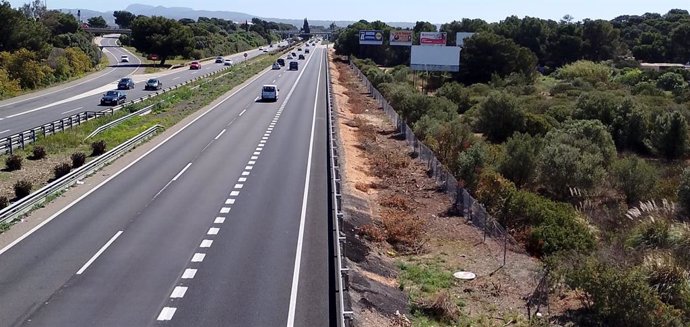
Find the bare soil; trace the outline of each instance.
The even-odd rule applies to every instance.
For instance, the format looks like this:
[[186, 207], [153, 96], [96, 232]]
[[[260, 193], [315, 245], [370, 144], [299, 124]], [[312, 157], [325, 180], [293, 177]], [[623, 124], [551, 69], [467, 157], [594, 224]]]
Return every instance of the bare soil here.
[[[344, 160], [344, 205], [347, 242], [345, 252], [348, 260], [351, 302], [356, 326], [412, 326], [410, 295], [400, 290], [399, 267], [400, 262], [433, 263], [450, 272], [471, 271], [478, 277], [471, 281], [456, 281], [449, 291], [454, 300], [463, 303], [461, 317], [471, 325], [506, 326], [523, 324], [527, 321], [526, 300], [537, 285], [542, 266], [540, 261], [525, 254], [508, 251], [503, 267], [503, 240], [484, 239], [482, 232], [462, 217], [447, 215], [452, 202], [448, 195], [438, 191], [438, 185], [428, 176], [426, 164], [409, 157], [410, 150], [404, 142], [395, 138], [395, 128], [353, 73], [346, 62], [331, 52], [329, 56], [336, 103], [340, 145]], [[382, 226], [389, 217], [391, 202], [402, 202], [403, 209], [395, 209], [393, 219], [407, 217], [420, 221], [421, 232], [416, 238], [415, 246], [402, 247], [371, 236], [376, 233], [368, 230], [370, 226]], [[375, 156], [382, 150], [403, 155], [406, 164], [396, 164], [394, 172], [381, 174], [380, 159]], [[373, 135], [364, 125], [373, 125], [377, 153], [361, 142]]]

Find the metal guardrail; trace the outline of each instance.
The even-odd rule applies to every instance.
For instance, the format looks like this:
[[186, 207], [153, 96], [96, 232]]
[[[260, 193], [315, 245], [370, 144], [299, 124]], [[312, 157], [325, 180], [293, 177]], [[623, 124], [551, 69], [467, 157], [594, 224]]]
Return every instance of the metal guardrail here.
[[329, 152], [329, 174], [331, 178], [333, 229], [336, 257], [335, 274], [336, 272], [336, 286], [337, 298], [336, 305], [338, 317], [337, 327], [350, 327], [352, 320], [352, 313], [350, 303], [344, 299], [348, 288], [348, 273], [349, 269], [344, 265], [343, 245], [346, 239], [341, 229], [342, 222], [344, 217], [342, 210], [342, 191], [340, 167], [340, 159], [338, 153], [338, 135], [333, 117], [338, 115], [336, 115], [333, 87], [330, 72], [330, 64], [326, 55], [326, 71], [328, 84], [327, 91], [328, 140]]
[[135, 116], [141, 115], [152, 110], [150, 109], [157, 104], [153, 104], [148, 106], [117, 119], [99, 127], [90, 134], [84, 139], [90, 138], [100, 133], [105, 130], [109, 129], [118, 125], [128, 119]]
[[160, 125], [156, 125], [143, 132], [102, 155], [83, 166], [54, 181], [33, 193], [13, 203], [0, 211], [0, 223], [10, 222], [44, 202], [46, 198], [69, 187], [81, 179], [91, 174], [131, 149], [144, 140], [155, 134], [158, 130], [164, 127]]

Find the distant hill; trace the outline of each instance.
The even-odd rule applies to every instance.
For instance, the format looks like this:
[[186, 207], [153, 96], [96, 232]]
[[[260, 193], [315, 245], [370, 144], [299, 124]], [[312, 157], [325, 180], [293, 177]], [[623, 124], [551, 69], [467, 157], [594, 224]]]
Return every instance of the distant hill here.
[[[137, 15], [153, 16], [153, 15], [176, 19], [187, 18], [196, 20], [200, 17], [219, 18], [238, 22], [242, 22], [256, 17], [268, 21], [290, 24], [299, 27], [303, 25], [303, 19], [269, 18], [238, 12], [226, 11], [218, 11], [196, 10], [184, 7], [175, 7], [153, 6], [141, 4], [132, 4], [123, 9]], [[111, 12], [101, 12], [85, 9], [81, 9], [81, 20], [85, 22], [88, 18], [101, 16], [107, 21], [109, 25], [115, 25], [114, 18]], [[355, 22], [353, 21], [335, 21], [312, 19], [307, 17], [310, 25], [328, 27], [332, 22], [338, 26], [345, 27]], [[392, 22], [388, 25], [404, 28], [412, 28], [415, 23], [397, 22]], [[77, 14], [77, 9], [59, 9], [64, 12], [69, 12], [76, 16]]]

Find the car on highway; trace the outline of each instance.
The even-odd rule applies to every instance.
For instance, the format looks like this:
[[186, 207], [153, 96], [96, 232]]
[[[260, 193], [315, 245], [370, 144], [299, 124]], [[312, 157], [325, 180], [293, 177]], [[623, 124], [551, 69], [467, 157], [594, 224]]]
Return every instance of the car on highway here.
[[135, 85], [134, 81], [130, 78], [122, 78], [118, 83], [117, 88], [119, 90], [128, 89], [132, 89], [136, 86]]
[[290, 54], [294, 57], [297, 57], [297, 54], [294, 52], [293, 52]]
[[298, 60], [304, 60], [305, 58], [306, 57], [302, 54], [301, 53], [298, 57]]
[[288, 55], [287, 58], [288, 60], [292, 60], [293, 58], [293, 56], [292, 55]]
[[278, 57], [277, 62], [280, 66], [285, 66], [285, 59], [281, 58], [279, 58]]
[[190, 69], [195, 70], [201, 69], [201, 64], [197, 61], [193, 61], [190, 65]]
[[277, 101], [279, 89], [276, 85], [263, 85], [260, 97], [261, 101]]
[[234, 64], [234, 62], [230, 59], [225, 59], [224, 64], [226, 66], [233, 66]]
[[293, 61], [291, 62], [290, 62], [289, 66], [289, 70], [298, 70], [298, 62], [294, 61]]
[[272, 64], [272, 68], [273, 70], [277, 70], [281, 69], [281, 65], [278, 63], [276, 62]]
[[127, 63], [129, 62], [129, 58], [128, 55], [121, 55], [120, 60], [120, 62], [127, 62]]
[[145, 85], [145, 90], [158, 90], [162, 89], [162, 83], [159, 79], [153, 78], [147, 81]]
[[296, 51], [302, 51], [302, 48], [300, 47], [296, 49], [298, 50]]
[[263, 50], [264, 53], [268, 53], [269, 51], [266, 49]]
[[222, 56], [218, 56], [217, 58], [216, 56], [215, 63], [222, 63], [224, 62], [224, 58]]
[[126, 100], [126, 96], [124, 92], [119, 91], [115, 90], [110, 90], [112, 91], [107, 91], [102, 97], [100, 101], [101, 106], [102, 105], [118, 105], [125, 102]]
[[305, 53], [310, 53], [310, 50], [309, 49], [305, 49]]

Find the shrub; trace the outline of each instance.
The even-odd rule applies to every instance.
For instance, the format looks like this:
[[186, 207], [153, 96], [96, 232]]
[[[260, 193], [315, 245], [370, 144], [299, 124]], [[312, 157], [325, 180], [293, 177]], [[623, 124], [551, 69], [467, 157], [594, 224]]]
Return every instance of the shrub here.
[[86, 161], [86, 154], [82, 152], [76, 152], [71, 155], [72, 165], [72, 167], [76, 168], [80, 167], [84, 165]]
[[477, 128], [486, 135], [490, 141], [500, 143], [504, 141], [515, 132], [523, 131], [525, 127], [525, 115], [524, 111], [520, 106], [515, 96], [502, 92], [494, 92], [482, 102], [479, 108], [479, 115], [477, 123]]
[[490, 214], [497, 216], [503, 211], [507, 202], [516, 190], [515, 186], [513, 183], [494, 171], [488, 169], [483, 171], [480, 177], [475, 194], [478, 201], [484, 205], [485, 205]]
[[395, 247], [400, 251], [407, 251], [419, 249], [423, 243], [422, 237], [425, 230], [425, 224], [423, 220], [410, 214], [397, 210], [386, 209], [388, 210], [382, 210], [381, 215], [382, 226], [386, 236], [386, 241]]
[[618, 75], [615, 79], [616, 82], [624, 85], [633, 86], [643, 81], [644, 77], [644, 73], [639, 69], [635, 68], [636, 69], [629, 69], [625, 70], [622, 74]]
[[631, 92], [636, 95], [659, 96], [663, 95], [663, 91], [659, 89], [656, 85], [650, 82], [649, 82], [644, 81], [639, 83], [634, 86]]
[[657, 80], [657, 87], [664, 90], [669, 91], [673, 91], [679, 89], [686, 88], [687, 84], [683, 76], [677, 73], [673, 72], [664, 72]]
[[6, 208], [9, 204], [9, 199], [5, 196], [0, 196], [0, 209]]
[[685, 117], [678, 111], [667, 112], [657, 117], [652, 128], [651, 141], [656, 153], [669, 160], [680, 158], [685, 155], [688, 145], [688, 125]]
[[657, 178], [655, 170], [652, 166], [642, 159], [635, 157], [627, 157], [617, 161], [612, 166], [612, 171], [615, 183], [618, 187], [626, 196], [627, 203], [632, 204], [642, 199], [652, 193], [655, 182]]
[[588, 92], [590, 93], [585, 93], [580, 96], [577, 101], [576, 108], [573, 114], [573, 118], [586, 120], [593, 119], [598, 119], [605, 125], [609, 125], [614, 121], [616, 107], [619, 105], [620, 101], [616, 96], [605, 92]]
[[35, 146], [32, 151], [33, 159], [42, 159], [46, 157], [46, 151], [44, 147], [42, 146]]
[[20, 180], [14, 184], [14, 189], [15, 195], [17, 199], [20, 199], [30, 194], [33, 186], [31, 182], [26, 180]]
[[571, 81], [580, 78], [593, 85], [600, 83], [608, 83], [612, 74], [612, 70], [608, 65], [585, 60], [581, 60], [570, 64], [568, 64], [560, 68], [556, 72], [556, 77], [560, 79]]
[[465, 187], [471, 190], [476, 189], [477, 183], [481, 172], [487, 161], [487, 151], [485, 145], [481, 143], [476, 143], [466, 150], [462, 152], [458, 157], [456, 165], [457, 169], [454, 174], [459, 180], [463, 182]]
[[58, 179], [66, 175], [71, 171], [71, 167], [69, 163], [62, 163], [57, 165], [53, 168], [55, 179]]
[[536, 177], [537, 163], [542, 146], [542, 139], [537, 137], [533, 137], [528, 134], [516, 133], [504, 143], [505, 149], [505, 156], [499, 164], [499, 172], [504, 176], [520, 187], [533, 181]]
[[19, 170], [22, 168], [22, 164], [23, 160], [21, 156], [15, 154], [8, 156], [5, 161], [7, 171], [14, 171]]
[[471, 99], [471, 92], [460, 84], [456, 82], [452, 82], [450, 83], [446, 83], [437, 90], [437, 96], [444, 97], [450, 100], [457, 105], [457, 111], [459, 114], [463, 114], [472, 107], [474, 103]]
[[91, 145], [92, 151], [92, 156], [97, 156], [105, 153], [106, 151], [107, 146], [105, 141], [104, 140], [100, 140], [100, 141], [93, 142]]

